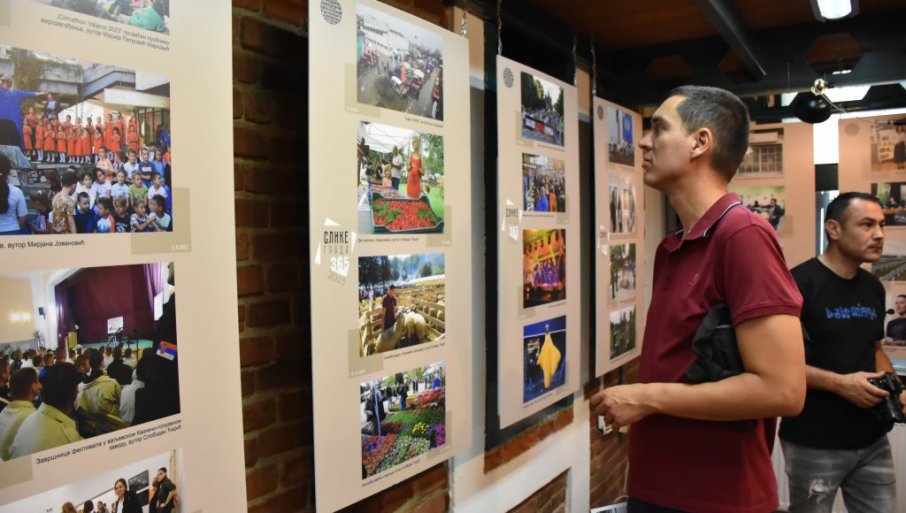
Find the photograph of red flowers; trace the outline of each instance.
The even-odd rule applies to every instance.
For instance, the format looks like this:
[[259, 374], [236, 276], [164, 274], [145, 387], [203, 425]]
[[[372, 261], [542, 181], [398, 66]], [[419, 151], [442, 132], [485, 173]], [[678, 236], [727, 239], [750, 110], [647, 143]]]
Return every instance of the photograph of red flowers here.
[[445, 369], [443, 361], [361, 383], [360, 388], [361, 393], [360, 412], [361, 417], [362, 479], [369, 478], [444, 445], [446, 440], [445, 381]]

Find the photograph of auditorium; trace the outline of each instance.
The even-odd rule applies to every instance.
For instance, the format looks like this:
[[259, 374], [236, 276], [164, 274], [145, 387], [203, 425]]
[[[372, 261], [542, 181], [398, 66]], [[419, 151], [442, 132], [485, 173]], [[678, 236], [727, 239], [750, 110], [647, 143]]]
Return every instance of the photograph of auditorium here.
[[871, 139], [871, 171], [901, 171], [906, 169], [906, 118], [900, 118], [890, 122], [872, 124]]
[[527, 308], [566, 300], [566, 229], [541, 229], [539, 230], [523, 230], [523, 281], [524, 285], [523, 300], [523, 308]]
[[616, 108], [608, 106], [606, 110], [608, 132], [608, 158], [610, 162], [616, 163], [628, 166], [634, 166], [634, 152], [635, 150], [633, 132], [633, 117], [629, 112]]
[[357, 137], [357, 203], [359, 233], [388, 234], [441, 233], [444, 229], [444, 193], [445, 189], [444, 136], [366, 121], [361, 121], [358, 126]]
[[[176, 292], [173, 265], [165, 263], [144, 264], [40, 271], [7, 272], [0, 274], [0, 288], [4, 291], [0, 303], [0, 353], [9, 358], [11, 374], [11, 400], [20, 401], [16, 419], [0, 422], [0, 456], [6, 461], [179, 413], [178, 347], [175, 313]], [[33, 387], [37, 379], [42, 387]], [[12, 414], [5, 409], [1, 415]]]
[[359, 348], [359, 356], [366, 356], [441, 340], [445, 337], [445, 257], [443, 253], [358, 257]]
[[441, 35], [361, 3], [357, 7], [356, 58], [358, 102], [438, 120], [443, 120], [443, 45]]
[[78, 60], [29, 49], [0, 46], [0, 68], [9, 76], [13, 93], [5, 96], [0, 115], [0, 153], [10, 161], [12, 169], [8, 182], [22, 191], [27, 211], [25, 226], [20, 230], [20, 235], [171, 232], [178, 213], [173, 212], [170, 116], [170, 78], [128, 68]]
[[524, 212], [566, 212], [566, 178], [565, 161], [541, 155], [522, 153], [522, 160]]
[[558, 85], [522, 71], [520, 80], [522, 136], [524, 138], [557, 145], [564, 146], [564, 106], [563, 89]]
[[180, 498], [184, 495], [183, 464], [182, 449], [175, 449], [92, 475], [88, 475], [93, 469], [105, 467], [101, 465], [93, 466], [78, 476], [78, 480], [24, 499], [0, 506], [0, 513], [46, 512], [63, 513], [101, 512], [116, 513], [162, 511], [179, 511]]
[[906, 182], [879, 182], [871, 184], [871, 194], [878, 198], [881, 203], [885, 219], [886, 227], [906, 226]]
[[906, 282], [906, 240], [901, 240], [890, 238], [885, 238], [882, 256], [878, 261], [871, 264], [871, 271], [879, 280], [889, 282]]
[[523, 403], [527, 403], [544, 394], [565, 384], [566, 380], [566, 315], [523, 326]]
[[446, 419], [445, 366], [443, 362], [437, 362], [429, 365], [367, 381], [360, 384], [361, 449], [362, 459], [362, 479], [368, 478], [443, 446], [446, 442]]

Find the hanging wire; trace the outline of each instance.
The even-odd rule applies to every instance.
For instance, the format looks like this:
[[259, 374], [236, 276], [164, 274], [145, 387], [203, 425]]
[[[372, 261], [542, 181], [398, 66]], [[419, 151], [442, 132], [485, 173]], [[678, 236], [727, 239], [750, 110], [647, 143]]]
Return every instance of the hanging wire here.
[[574, 70], [573, 85], [578, 86], [577, 80], [578, 72], [578, 68], [577, 45], [578, 37], [577, 32], [574, 31], [573, 38], [572, 51], [572, 55]]
[[467, 13], [464, 9], [463, 12], [460, 27], [460, 36], [464, 37], [465, 39], [467, 36], [468, 26], [467, 17]]
[[596, 51], [594, 42], [594, 38], [592, 37], [590, 46], [590, 50], [592, 62], [592, 78], [591, 90], [593, 100], [597, 95], [597, 72], [596, 55]]
[[502, 56], [502, 40], [501, 36], [502, 30], [502, 18], [501, 14], [502, 0], [497, 0], [496, 6], [497, 28], [497, 54]]

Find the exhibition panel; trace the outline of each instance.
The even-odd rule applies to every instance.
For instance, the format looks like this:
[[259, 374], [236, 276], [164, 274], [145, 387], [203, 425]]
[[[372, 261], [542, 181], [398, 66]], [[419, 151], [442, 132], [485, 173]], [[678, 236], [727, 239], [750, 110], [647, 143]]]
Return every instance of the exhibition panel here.
[[596, 272], [595, 286], [596, 304], [595, 375], [599, 376], [635, 358], [640, 354], [646, 314], [644, 298], [646, 267], [644, 248], [645, 222], [645, 207], [641, 165], [643, 156], [637, 141], [642, 136], [641, 115], [602, 99], [594, 98], [593, 114], [595, 161], [595, 218], [596, 248], [594, 260]]
[[[64, 504], [113, 503], [121, 496], [114, 483], [123, 477], [122, 492], [144, 502], [191, 511], [228, 511], [246, 501], [237, 325], [235, 232], [234, 228], [229, 6], [176, 0], [145, 3], [12, 0], [0, 4], [0, 103], [0, 153], [12, 166], [6, 178], [10, 194], [22, 198], [15, 215], [3, 215], [0, 226], [0, 354], [10, 356], [14, 399], [3, 411], [0, 476], [0, 511], [60, 511]], [[27, 388], [31, 365], [42, 385], [36, 393]], [[166, 468], [165, 494], [150, 491], [161, 488], [160, 468]]]
[[375, 1], [347, 1], [310, 3], [310, 222], [313, 394], [317, 510], [333, 511], [362, 499], [445, 460], [471, 443], [469, 389], [471, 381], [471, 230], [468, 53], [466, 41], [455, 34]]
[[497, 177], [499, 230], [497, 234], [498, 260], [498, 387], [500, 426], [505, 427], [536, 412], [574, 392], [579, 387], [579, 368], [583, 359], [579, 349], [580, 304], [579, 265], [580, 216], [579, 211], [578, 113], [576, 88], [516, 62], [497, 56], [498, 163]]

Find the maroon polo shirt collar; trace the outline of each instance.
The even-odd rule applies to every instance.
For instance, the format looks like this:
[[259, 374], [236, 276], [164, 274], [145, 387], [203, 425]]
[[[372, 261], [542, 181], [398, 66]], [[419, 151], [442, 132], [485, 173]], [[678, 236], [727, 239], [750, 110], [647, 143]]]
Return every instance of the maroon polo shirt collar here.
[[697, 221], [687, 236], [683, 236], [683, 230], [679, 229], [672, 233], [665, 247], [669, 252], [677, 251], [684, 241], [689, 241], [710, 236], [713, 228], [733, 207], [743, 204], [736, 193], [726, 193], [710, 207], [706, 213]]

